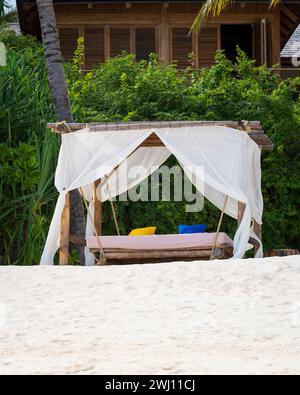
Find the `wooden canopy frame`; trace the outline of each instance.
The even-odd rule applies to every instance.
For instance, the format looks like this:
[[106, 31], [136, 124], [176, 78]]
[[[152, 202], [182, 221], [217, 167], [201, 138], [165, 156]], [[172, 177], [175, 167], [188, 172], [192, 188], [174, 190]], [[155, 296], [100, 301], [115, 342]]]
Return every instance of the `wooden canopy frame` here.
[[[175, 128], [203, 126], [221, 126], [235, 129], [246, 132], [258, 145], [263, 150], [269, 151], [273, 149], [273, 144], [270, 138], [265, 134], [259, 121], [239, 121], [196, 121], [176, 122], [135, 122], [113, 123], [68, 123], [64, 122], [54, 123], [50, 123], [46, 126], [55, 133], [62, 134], [73, 133], [88, 128], [92, 132], [119, 131], [130, 130], [134, 129], [138, 130], [149, 129]], [[86, 246], [86, 241], [78, 238], [74, 235], [70, 235], [70, 200], [69, 193], [67, 193], [65, 206], [61, 218], [60, 253], [59, 260], [59, 265], [68, 265], [69, 261], [69, 247], [70, 243]], [[182, 252], [178, 255], [175, 251], [170, 252], [170, 259], [168, 259], [168, 252], [159, 252], [154, 255], [160, 254], [165, 261], [170, 260], [175, 260], [179, 255], [181, 260], [190, 260], [202, 258], [210, 259], [213, 255], [213, 248], [208, 251], [204, 251], [194, 250]], [[100, 237], [102, 234], [102, 225], [103, 219], [102, 206], [102, 202], [98, 199], [96, 191], [102, 180], [98, 180], [94, 182], [94, 220], [95, 230]], [[157, 135], [153, 132], [141, 145], [141, 147], [150, 147], [165, 146]], [[225, 259], [229, 257], [232, 250], [227, 244], [222, 251], [218, 251], [214, 256]], [[245, 207], [245, 203], [238, 202], [238, 223], [239, 225], [244, 215]], [[261, 226], [253, 219], [254, 232], [261, 241], [262, 233]], [[259, 247], [259, 243], [250, 237], [249, 243], [254, 245], [256, 251]], [[220, 230], [220, 223], [218, 227], [218, 233]], [[156, 259], [160, 261], [157, 255]], [[221, 217], [223, 218], [223, 211]], [[146, 262], [148, 260], [142, 259]]]
[[[176, 121], [172, 122], [133, 122], [111, 123], [67, 123], [63, 122], [55, 123], [50, 123], [47, 125], [54, 133], [65, 134], [78, 131], [89, 128], [91, 132], [119, 131], [136, 129], [138, 130], [172, 128], [211, 126], [220, 126], [227, 127], [247, 132], [250, 138], [256, 142], [262, 150], [273, 150], [273, 144], [270, 138], [265, 134], [259, 121], [239, 121], [241, 122], [233, 121]], [[144, 146], [162, 146], [163, 144], [160, 140], [157, 135], [153, 134], [141, 145]]]

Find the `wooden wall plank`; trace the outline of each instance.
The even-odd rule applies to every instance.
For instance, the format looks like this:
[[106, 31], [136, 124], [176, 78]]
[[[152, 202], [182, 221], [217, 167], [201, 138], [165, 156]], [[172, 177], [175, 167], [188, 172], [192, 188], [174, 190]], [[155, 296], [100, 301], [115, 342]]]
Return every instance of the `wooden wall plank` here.
[[199, 66], [200, 68], [212, 66], [215, 62], [215, 56], [216, 52], [219, 48], [218, 47], [218, 27], [207, 27], [203, 29], [199, 32], [198, 39], [198, 52]]
[[[199, 4], [186, 2], [170, 3], [166, 2], [154, 3], [149, 2], [145, 3], [132, 3], [128, 8], [125, 3], [111, 3], [93, 4], [92, 8], [85, 4], [56, 4], [57, 20], [60, 29], [71, 29], [67, 33], [83, 27], [87, 29], [104, 29], [104, 49], [99, 48], [99, 53], [93, 53], [91, 41], [90, 47], [91, 57], [102, 61], [119, 54], [123, 51], [136, 53], [136, 28], [156, 28], [156, 51], [159, 55], [160, 60], [167, 62], [178, 58], [180, 68], [189, 65], [187, 53], [195, 52], [195, 66], [203, 67], [213, 65], [215, 50], [220, 47], [220, 39], [218, 30], [221, 24], [251, 24], [263, 18], [273, 25], [272, 32], [272, 60], [278, 62], [280, 58], [280, 33], [278, 29], [280, 22], [280, 9], [270, 9], [268, 4], [262, 4], [236, 3], [220, 16], [215, 18], [209, 18], [203, 33], [199, 35], [198, 47], [196, 38], [184, 34], [180, 37], [180, 32], [173, 29], [189, 29], [194, 20], [196, 13], [199, 9]], [[66, 34], [63, 38], [65, 58], [70, 59], [75, 48], [74, 39]], [[93, 58], [91, 62], [87, 61], [88, 69]], [[172, 36], [174, 31], [176, 37]], [[141, 48], [137, 48], [140, 53]]]

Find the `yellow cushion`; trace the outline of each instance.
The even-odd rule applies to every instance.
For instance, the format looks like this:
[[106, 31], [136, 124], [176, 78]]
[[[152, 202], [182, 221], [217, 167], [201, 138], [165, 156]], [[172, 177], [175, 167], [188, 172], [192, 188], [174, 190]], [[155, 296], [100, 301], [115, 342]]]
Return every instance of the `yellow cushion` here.
[[130, 232], [129, 236], [139, 236], [154, 235], [156, 231], [157, 228], [155, 227], [145, 227], [147, 228], [143, 228], [135, 229]]

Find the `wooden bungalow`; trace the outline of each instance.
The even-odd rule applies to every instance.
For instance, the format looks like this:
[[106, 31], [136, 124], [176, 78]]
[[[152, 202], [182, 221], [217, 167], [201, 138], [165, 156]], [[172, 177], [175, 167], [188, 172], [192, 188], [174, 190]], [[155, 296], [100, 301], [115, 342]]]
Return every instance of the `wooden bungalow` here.
[[[249, 0], [235, 1], [231, 7], [219, 17], [209, 19], [205, 27], [198, 33], [188, 34], [193, 21], [202, 3], [201, 1], [124, 1], [102, 0], [85, 1], [75, 0], [66, 1], [60, 0], [54, 0], [62, 51], [65, 59], [71, 59], [76, 48], [78, 37], [85, 37], [85, 53], [84, 66], [86, 70], [90, 70], [95, 64], [105, 62], [108, 58], [116, 56], [125, 51], [133, 53], [137, 60], [146, 59], [150, 53], [155, 52], [161, 61], [169, 62], [177, 61], [179, 69], [192, 64], [195, 69], [213, 65], [216, 49], [224, 49], [230, 58], [234, 58], [237, 44], [252, 58], [257, 60], [258, 64], [281, 65], [281, 52], [299, 24], [300, 20], [300, 0], [283, 0], [280, 6], [270, 9], [270, 1]], [[37, 8], [34, 0], [17, 0], [20, 23], [23, 32], [40, 37], [40, 29]]]

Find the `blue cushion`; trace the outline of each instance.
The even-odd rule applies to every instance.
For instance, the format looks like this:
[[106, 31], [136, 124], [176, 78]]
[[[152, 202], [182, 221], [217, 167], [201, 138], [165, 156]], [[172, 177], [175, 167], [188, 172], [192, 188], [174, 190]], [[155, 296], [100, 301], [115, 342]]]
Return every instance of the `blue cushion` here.
[[181, 234], [188, 234], [199, 233], [203, 233], [206, 231], [207, 225], [205, 224], [197, 224], [195, 225], [179, 225], [178, 228], [178, 233]]

